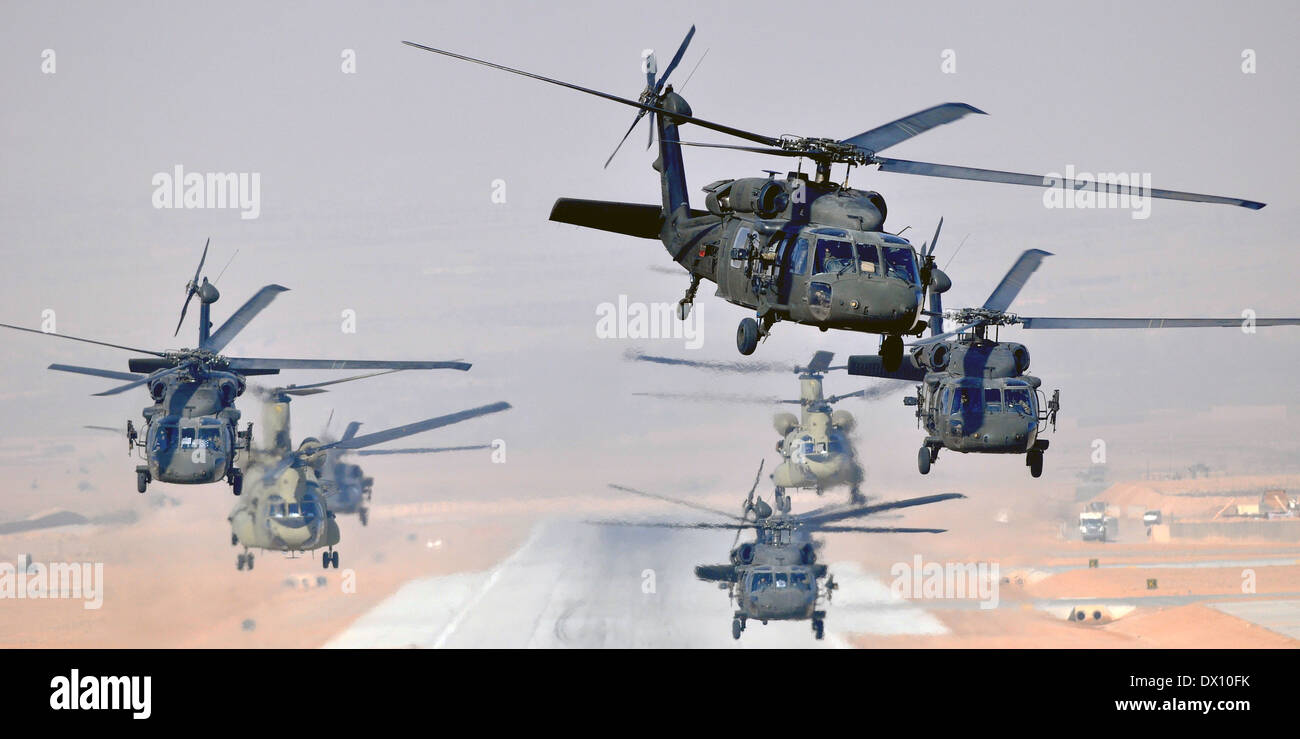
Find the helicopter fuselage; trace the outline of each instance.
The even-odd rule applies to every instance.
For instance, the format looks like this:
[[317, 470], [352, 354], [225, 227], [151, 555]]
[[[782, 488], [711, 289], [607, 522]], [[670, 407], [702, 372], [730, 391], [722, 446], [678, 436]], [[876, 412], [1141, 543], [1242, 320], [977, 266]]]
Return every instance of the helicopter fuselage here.
[[204, 484], [218, 481], [232, 473], [238, 450], [245, 447], [244, 438], [236, 428], [241, 415], [233, 404], [245, 387], [245, 379], [236, 373], [195, 368], [190, 370], [160, 372], [147, 386], [156, 403], [141, 411], [146, 423], [143, 441], [148, 479], [177, 484]]

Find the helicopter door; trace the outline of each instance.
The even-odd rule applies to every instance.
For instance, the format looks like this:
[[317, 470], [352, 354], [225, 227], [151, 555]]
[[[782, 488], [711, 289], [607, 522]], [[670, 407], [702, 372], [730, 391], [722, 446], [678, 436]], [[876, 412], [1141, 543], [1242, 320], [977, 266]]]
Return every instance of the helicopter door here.
[[806, 311], [800, 310], [806, 303], [808, 296], [808, 277], [812, 255], [809, 237], [799, 236], [793, 240], [793, 244], [789, 249], [787, 268], [783, 270], [781, 291], [784, 303], [792, 306], [792, 312], [797, 318], [801, 312], [806, 316]]
[[756, 247], [757, 236], [753, 230], [746, 226], [740, 226], [737, 230], [727, 254], [728, 260], [727, 276], [725, 284], [727, 297], [731, 299], [744, 301], [752, 292], [750, 275], [748, 274], [751, 263], [756, 264], [750, 260], [751, 249]]

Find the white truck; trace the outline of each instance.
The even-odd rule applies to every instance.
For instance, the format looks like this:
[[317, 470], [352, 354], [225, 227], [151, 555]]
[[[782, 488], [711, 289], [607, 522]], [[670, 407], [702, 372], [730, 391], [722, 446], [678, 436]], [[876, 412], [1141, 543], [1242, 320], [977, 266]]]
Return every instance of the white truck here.
[[1104, 503], [1093, 502], [1089, 504], [1088, 508], [1079, 515], [1079, 529], [1082, 541], [1115, 541], [1118, 537], [1118, 520], [1106, 513], [1106, 507]]

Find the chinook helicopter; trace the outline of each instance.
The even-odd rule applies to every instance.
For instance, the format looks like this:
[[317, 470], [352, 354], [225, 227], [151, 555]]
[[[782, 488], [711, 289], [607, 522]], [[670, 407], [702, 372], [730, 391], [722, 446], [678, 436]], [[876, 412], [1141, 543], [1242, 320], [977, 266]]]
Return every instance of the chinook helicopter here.
[[412, 361], [252, 358], [221, 356], [220, 351], [287, 287], [267, 284], [230, 316], [216, 331], [211, 331], [210, 310], [221, 294], [202, 272], [208, 250], [209, 239], [194, 276], [186, 285], [186, 295], [175, 334], [179, 333], [192, 299], [196, 296], [201, 300], [196, 348], [168, 352], [148, 350], [6, 324], [0, 327], [150, 355], [128, 361], [130, 373], [54, 363], [48, 369], [124, 381], [121, 385], [94, 394], [107, 397], [145, 385], [154, 403], [142, 410], [146, 428], [139, 433], [131, 421], [126, 422], [128, 452], [143, 450], [146, 464], [136, 466], [137, 490], [143, 494], [152, 480], [177, 484], [206, 484], [226, 478], [236, 496], [242, 492], [243, 472], [236, 464], [239, 451], [248, 451], [252, 436], [252, 423], [243, 430], [237, 428], [241, 415], [234, 402], [246, 389], [246, 376], [278, 374], [281, 369], [445, 369], [468, 370], [471, 364], [459, 361]]
[[873, 398], [883, 394], [880, 389], [872, 388], [839, 395], [823, 395], [823, 377], [827, 372], [846, 369], [846, 366], [831, 367], [833, 352], [817, 351], [807, 366], [793, 366], [771, 363], [709, 362], [648, 355], [629, 350], [626, 356], [633, 360], [673, 366], [688, 366], [717, 372], [748, 373], [776, 371], [792, 371], [799, 377], [801, 398], [797, 400], [741, 395], [711, 394], [635, 393], [641, 396], [707, 401], [729, 401], [800, 405], [800, 416], [783, 412], [774, 417], [773, 425], [780, 438], [775, 446], [783, 459], [771, 476], [775, 486], [774, 505], [779, 512], [790, 512], [791, 501], [785, 489], [815, 489], [819, 495], [828, 489], [841, 485], [848, 485], [852, 502], [865, 502], [860, 487], [865, 475], [856, 457], [850, 435], [856, 423], [852, 414], [845, 410], [831, 410], [834, 404], [850, 398]]
[[[1029, 350], [1020, 343], [998, 341], [997, 328], [1015, 324], [1027, 329], [1129, 329], [1241, 327], [1241, 318], [1047, 318], [1019, 316], [1006, 311], [1049, 252], [1035, 249], [1024, 251], [983, 305], [944, 313], [940, 296], [931, 298], [931, 336], [913, 343], [901, 367], [889, 371], [877, 355], [850, 356], [847, 371], [853, 375], [919, 382], [916, 396], [903, 399], [906, 405], [915, 407], [918, 424], [927, 434], [918, 453], [918, 471], [927, 475], [943, 448], [962, 453], [1024, 454], [1032, 477], [1041, 477], [1048, 440], [1040, 438], [1049, 423], [1054, 429], [1060, 407], [1060, 391], [1056, 389], [1048, 399], [1040, 389], [1041, 379], [1027, 374], [1030, 364]], [[1300, 325], [1300, 318], [1256, 318], [1254, 326]], [[944, 333], [944, 320], [956, 321], [960, 328]]]
[[[667, 522], [593, 521], [601, 525], [688, 529], [720, 529], [735, 530], [728, 564], [699, 565], [694, 570], [698, 579], [719, 584], [736, 605], [731, 628], [732, 638], [738, 640], [751, 619], [766, 624], [772, 620], [809, 620], [816, 640], [823, 639], [826, 611], [818, 606], [824, 601], [828, 603], [836, 586], [825, 565], [816, 561], [820, 542], [812, 538], [819, 533], [943, 533], [946, 529], [840, 525], [835, 523], [883, 512], [966, 497], [955, 492], [873, 504], [860, 503], [830, 506], [799, 514], [777, 511], [755, 494], [762, 472], [762, 464], [738, 516], [687, 501], [616, 485], [610, 488], [644, 497], [667, 501], [729, 519], [725, 522]], [[755, 539], [740, 543], [740, 535], [743, 530], [754, 530]]]
[[[887, 158], [878, 153], [935, 127], [985, 112], [965, 103], [943, 103], [842, 140], [760, 134], [696, 117], [685, 100], [666, 81], [683, 57], [695, 31], [693, 26], [661, 76], [652, 51], [641, 62], [647, 85], [635, 100], [409, 41], [408, 46], [575, 90], [638, 109], [623, 142], [648, 113], [651, 144], [658, 133], [659, 151], [654, 167], [660, 174], [662, 201], [659, 205], [564, 198], [555, 201], [550, 220], [662, 242], [672, 258], [690, 274], [690, 283], [678, 305], [678, 318], [687, 318], [702, 279], [716, 282], [718, 297], [756, 312], [737, 326], [737, 348], [749, 356], [779, 321], [881, 335], [882, 366], [891, 371], [902, 365], [905, 336], [922, 336], [928, 324], [922, 318], [927, 294], [944, 293], [952, 284], [924, 247], [918, 251], [907, 239], [883, 231], [888, 206], [880, 193], [847, 187], [847, 171], [856, 166], [875, 166], [885, 172], [1078, 190], [1086, 184], [1075, 180]], [[816, 167], [811, 179], [800, 170], [786, 175], [722, 180], [704, 186], [706, 211], [690, 207], [681, 146], [717, 148], [810, 160]], [[1242, 199], [1108, 184], [1108, 193], [1263, 208], [1265, 204]], [[749, 141], [762, 146], [681, 141], [678, 128], [689, 124]], [[834, 164], [847, 165], [845, 185], [830, 181]]]
[[[249, 489], [229, 515], [232, 546], [243, 546], [237, 558], [237, 569], [254, 569], [254, 556], [250, 549], [276, 550], [292, 554], [322, 549], [322, 568], [339, 567], [338, 552], [333, 549], [340, 543], [341, 533], [329, 502], [339, 489], [330, 485], [324, 477], [325, 466], [330, 453], [356, 450], [510, 409], [510, 403], [499, 402], [361, 436], [353, 434], [339, 441], [324, 443], [313, 437], [305, 438], [295, 451], [290, 443], [290, 396], [302, 394], [285, 387], [284, 393], [275, 393], [264, 407], [264, 448], [254, 450], [249, 468]], [[315, 388], [319, 385], [299, 386], [295, 389]]]

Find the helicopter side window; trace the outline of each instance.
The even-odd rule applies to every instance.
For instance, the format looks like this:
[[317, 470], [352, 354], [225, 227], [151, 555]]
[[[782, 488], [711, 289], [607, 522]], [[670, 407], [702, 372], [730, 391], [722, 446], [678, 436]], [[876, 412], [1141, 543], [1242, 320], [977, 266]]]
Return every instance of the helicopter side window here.
[[911, 249], [906, 247], [887, 246], [883, 248], [885, 263], [884, 267], [886, 276], [900, 278], [912, 284], [918, 283], [918, 278], [914, 255]]
[[880, 265], [879, 253], [876, 246], [872, 244], [860, 244], [856, 245], [859, 268], [862, 273], [872, 275], [879, 274], [879, 263]]
[[770, 586], [772, 582], [772, 573], [756, 573], [751, 580], [750, 591], [755, 593], [763, 590]]
[[998, 388], [986, 388], [984, 391], [984, 404], [988, 413], [997, 413], [1001, 412], [1001, 390]]
[[799, 238], [796, 242], [792, 252], [790, 267], [792, 274], [799, 275], [807, 274], [809, 245], [808, 240], [804, 238]]
[[1031, 393], [1028, 389], [1020, 388], [1007, 388], [1004, 394], [1005, 405], [1008, 411], [1017, 413], [1023, 415], [1031, 416], [1036, 415], [1033, 406], [1033, 397]]
[[850, 242], [822, 238], [817, 240], [817, 249], [814, 262], [814, 274], [829, 273], [841, 274], [852, 269], [855, 265], [853, 246]]

